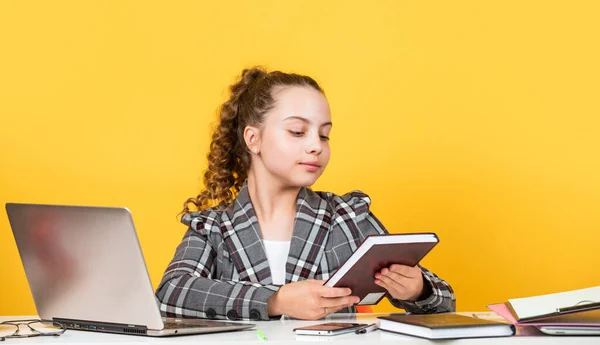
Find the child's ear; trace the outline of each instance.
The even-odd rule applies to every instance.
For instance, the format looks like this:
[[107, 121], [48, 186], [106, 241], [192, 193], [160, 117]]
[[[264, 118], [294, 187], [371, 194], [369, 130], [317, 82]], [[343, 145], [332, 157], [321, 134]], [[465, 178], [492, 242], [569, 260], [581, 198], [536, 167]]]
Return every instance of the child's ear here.
[[244, 130], [244, 140], [247, 147], [249, 151], [254, 153], [257, 154], [260, 152], [260, 132], [258, 127], [250, 126], [246, 126]]

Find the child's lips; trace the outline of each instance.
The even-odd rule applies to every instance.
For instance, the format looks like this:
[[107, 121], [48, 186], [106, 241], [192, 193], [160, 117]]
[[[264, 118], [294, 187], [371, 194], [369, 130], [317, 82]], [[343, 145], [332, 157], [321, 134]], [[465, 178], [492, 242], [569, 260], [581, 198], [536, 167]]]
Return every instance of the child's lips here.
[[310, 166], [318, 167], [317, 168], [321, 166], [317, 163], [319, 162], [302, 162], [299, 164], [303, 165]]

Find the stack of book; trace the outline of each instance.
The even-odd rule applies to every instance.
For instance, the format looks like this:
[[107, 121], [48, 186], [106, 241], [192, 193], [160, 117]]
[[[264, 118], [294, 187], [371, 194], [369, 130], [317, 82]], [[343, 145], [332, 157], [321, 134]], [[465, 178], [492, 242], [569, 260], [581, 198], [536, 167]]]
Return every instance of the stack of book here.
[[489, 309], [505, 319], [503, 322], [479, 318], [475, 313], [471, 316], [451, 313], [422, 315], [405, 315], [393, 314], [388, 316], [380, 317], [380, 329], [386, 331], [393, 332], [430, 339], [441, 339], [508, 336], [515, 335], [517, 327], [526, 327], [519, 330], [520, 335], [540, 334], [535, 329], [550, 335], [600, 335], [600, 286], [590, 288], [524, 298], [510, 299], [504, 303], [488, 305]]
[[493, 311], [515, 326], [530, 326], [535, 327], [545, 334], [558, 335], [600, 335], [600, 286], [589, 288], [524, 298], [510, 299], [504, 303], [488, 305], [489, 309]]

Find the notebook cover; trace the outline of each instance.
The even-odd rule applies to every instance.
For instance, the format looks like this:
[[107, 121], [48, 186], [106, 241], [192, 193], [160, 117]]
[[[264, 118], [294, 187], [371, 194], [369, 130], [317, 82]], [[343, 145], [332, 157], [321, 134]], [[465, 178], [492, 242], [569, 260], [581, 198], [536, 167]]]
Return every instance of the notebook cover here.
[[562, 326], [566, 327], [570, 326], [577, 327], [585, 326], [590, 327], [600, 327], [600, 309], [579, 312], [553, 316], [537, 319], [533, 321], [517, 321], [517, 320], [506, 303], [501, 303], [497, 304], [493, 304], [486, 306], [491, 310], [511, 323], [517, 326], [534, 326], [538, 327], [543, 326]]
[[[385, 295], [386, 290], [374, 283], [374, 275], [382, 269], [393, 264], [398, 264], [410, 266], [414, 266], [418, 264], [423, 257], [437, 245], [438, 242], [398, 243], [384, 244], [375, 244], [365, 253], [334, 286], [337, 287], [349, 287], [352, 291], [352, 295], [360, 298], [359, 305], [373, 305], [378, 303]], [[369, 294], [373, 294], [367, 299], [364, 298]], [[370, 235], [373, 236], [381, 236], [379, 235]]]
[[432, 329], [455, 328], [476, 327], [496, 325], [508, 325], [505, 323], [484, 319], [480, 319], [468, 316], [448, 313], [442, 314], [422, 314], [400, 315], [391, 315], [383, 317], [377, 317], [380, 319], [418, 326]]
[[[600, 285], [595, 287], [529, 297], [522, 298], [510, 299], [505, 303], [515, 318], [520, 322], [533, 322], [551, 317], [579, 312], [589, 310], [595, 310], [600, 309], [600, 302], [596, 301], [600, 298]], [[537, 310], [534, 312], [530, 309]]]

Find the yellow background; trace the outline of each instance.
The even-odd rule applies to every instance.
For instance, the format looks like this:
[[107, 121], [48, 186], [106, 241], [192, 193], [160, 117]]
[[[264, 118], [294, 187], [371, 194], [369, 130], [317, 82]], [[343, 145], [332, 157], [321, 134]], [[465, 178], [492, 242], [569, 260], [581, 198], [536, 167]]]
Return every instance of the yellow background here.
[[[600, 285], [600, 158], [600, 70], [598, 1], [248, 1], [213, 3], [197, 1], [154, 2], [142, 1], [0, 1], [0, 204], [15, 202], [126, 206], [132, 210], [153, 283], [157, 284], [185, 229], [175, 218], [183, 201], [198, 192], [216, 110], [241, 68], [255, 64], [314, 76], [325, 89], [333, 111], [332, 161], [314, 189], [343, 193], [359, 188], [373, 197], [372, 209], [391, 232], [434, 231], [442, 242], [423, 262], [456, 289], [459, 310], [485, 310], [485, 305], [511, 298]], [[0, 314], [34, 314], [35, 310], [4, 209], [0, 214]], [[392, 310], [384, 302], [376, 310]]]

